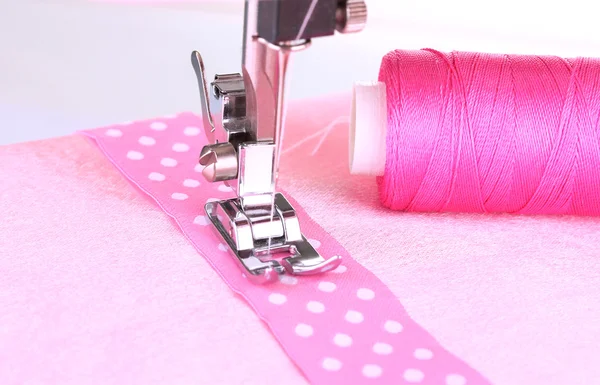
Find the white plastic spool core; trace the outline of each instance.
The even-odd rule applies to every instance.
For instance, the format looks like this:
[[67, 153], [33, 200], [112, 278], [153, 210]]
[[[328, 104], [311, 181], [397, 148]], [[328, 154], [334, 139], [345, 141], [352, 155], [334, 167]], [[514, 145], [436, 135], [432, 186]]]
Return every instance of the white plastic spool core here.
[[386, 88], [383, 82], [359, 82], [354, 85], [350, 120], [349, 145], [349, 159], [350, 173], [356, 175], [362, 175], [379, 176], [383, 175], [385, 170], [386, 156], [387, 110]]

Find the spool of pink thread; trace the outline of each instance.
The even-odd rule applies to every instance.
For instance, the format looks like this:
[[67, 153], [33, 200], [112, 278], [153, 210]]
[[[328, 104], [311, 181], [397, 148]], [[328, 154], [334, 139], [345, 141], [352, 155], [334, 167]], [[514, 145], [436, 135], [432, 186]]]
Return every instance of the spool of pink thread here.
[[357, 84], [354, 91], [350, 140], [350, 169], [353, 174], [377, 176], [381, 201], [384, 206], [397, 210], [432, 212], [503, 212], [525, 214], [555, 214], [600, 215], [600, 60], [587, 58], [568, 59], [546, 56], [505, 55], [461, 52], [445, 53], [427, 49], [418, 51], [394, 51], [383, 57], [378, 82]]

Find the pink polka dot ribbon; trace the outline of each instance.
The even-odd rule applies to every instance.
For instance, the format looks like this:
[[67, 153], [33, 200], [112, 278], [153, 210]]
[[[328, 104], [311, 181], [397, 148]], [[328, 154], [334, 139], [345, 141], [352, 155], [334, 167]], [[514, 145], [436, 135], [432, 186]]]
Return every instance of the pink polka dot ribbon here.
[[263, 286], [251, 283], [243, 275], [224, 245], [211, 228], [203, 209], [204, 203], [211, 199], [232, 198], [233, 192], [223, 184], [210, 184], [203, 179], [197, 157], [205, 141], [198, 117], [186, 113], [176, 117], [145, 121], [87, 131], [83, 133], [92, 138], [107, 157], [130, 181], [151, 197], [179, 226], [184, 234], [233, 290], [245, 298], [249, 304], [266, 323], [285, 351], [312, 384], [435, 384], [446, 385], [489, 384], [484, 377], [447, 351], [430, 335], [410, 318], [397, 298], [375, 275], [352, 259], [342, 247], [304, 212], [298, 204], [288, 196], [298, 213], [304, 233], [324, 257], [342, 255], [343, 263], [337, 269], [324, 275], [305, 277], [282, 276], [279, 282]]

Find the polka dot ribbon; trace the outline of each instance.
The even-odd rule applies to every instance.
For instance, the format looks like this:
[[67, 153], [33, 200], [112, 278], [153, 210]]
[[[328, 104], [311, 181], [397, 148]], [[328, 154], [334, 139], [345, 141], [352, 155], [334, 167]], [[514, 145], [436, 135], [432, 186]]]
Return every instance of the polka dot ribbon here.
[[185, 235], [232, 289], [241, 295], [267, 324], [286, 352], [312, 384], [435, 384], [446, 385], [489, 384], [484, 377], [440, 346], [438, 342], [410, 318], [396, 297], [375, 275], [352, 259], [340, 245], [310, 218], [294, 200], [288, 197], [298, 213], [304, 233], [324, 257], [342, 255], [343, 265], [325, 275], [305, 277], [282, 276], [279, 282], [264, 286], [252, 284], [243, 275], [224, 245], [211, 229], [203, 210], [204, 203], [211, 199], [226, 199], [234, 195], [224, 184], [210, 184], [202, 178], [200, 165], [195, 167], [200, 149], [205, 143], [200, 120], [193, 114], [182, 114], [175, 117], [119, 125], [83, 132], [93, 139], [108, 158], [129, 180], [154, 199], [165, 212], [175, 220]]

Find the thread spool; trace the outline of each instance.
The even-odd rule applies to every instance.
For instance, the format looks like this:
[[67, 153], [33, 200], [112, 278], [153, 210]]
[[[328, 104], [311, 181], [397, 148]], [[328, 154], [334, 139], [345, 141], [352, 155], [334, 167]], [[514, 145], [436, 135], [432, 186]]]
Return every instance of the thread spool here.
[[350, 170], [352, 174], [377, 176], [380, 198], [384, 206], [396, 210], [432, 212], [503, 212], [523, 214], [553, 214], [600, 215], [600, 60], [587, 58], [565, 59], [556, 57], [467, 53], [462, 52], [444, 53], [429, 49], [416, 51], [392, 51], [383, 58], [378, 82], [355, 84], [350, 129]]

